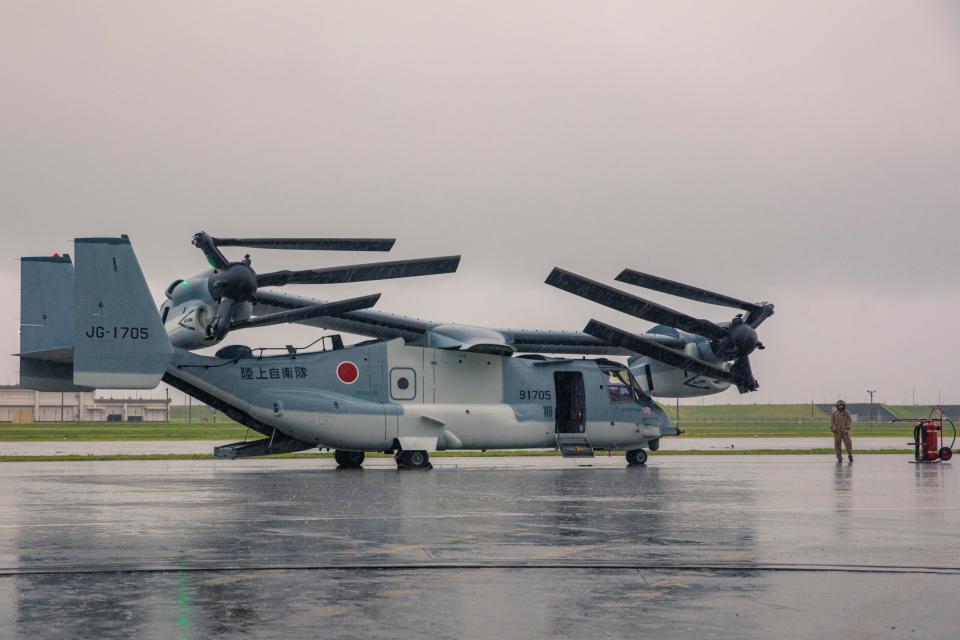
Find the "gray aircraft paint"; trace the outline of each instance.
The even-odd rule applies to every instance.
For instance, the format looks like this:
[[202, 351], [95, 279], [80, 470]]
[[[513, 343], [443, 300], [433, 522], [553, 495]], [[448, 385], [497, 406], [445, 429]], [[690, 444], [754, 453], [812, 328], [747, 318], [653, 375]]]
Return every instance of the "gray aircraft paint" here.
[[[185, 349], [207, 348], [216, 344], [221, 340], [210, 340], [206, 334], [206, 329], [214, 317], [219, 303], [211, 296], [209, 288], [209, 279], [214, 270], [207, 270], [192, 277], [175, 281], [165, 291], [166, 298], [160, 308], [161, 320], [173, 346]], [[236, 319], [245, 319], [250, 317], [253, 307], [248, 301], [239, 302], [235, 315]]]
[[[607, 392], [597, 360], [536, 360], [406, 346], [398, 339], [331, 351], [227, 360], [178, 350], [169, 374], [205, 390], [293, 438], [316, 445], [355, 450], [380, 450], [393, 448], [395, 439], [415, 438], [431, 444], [430, 449], [552, 447], [555, 441], [555, 394], [553, 378], [554, 371], [578, 371], [583, 374], [586, 388], [586, 434], [595, 448], [641, 447], [662, 436], [677, 434], [666, 415], [647, 396], [630, 403], [614, 403]], [[415, 387], [408, 399], [398, 400], [394, 384], [383, 384], [383, 379], [397, 381], [396, 371], [402, 372]], [[358, 380], [348, 385], [337, 377], [337, 367], [347, 361], [359, 368]], [[517, 395], [521, 389], [550, 391], [551, 400], [522, 402]]]
[[[275, 440], [280, 433], [282, 450], [291, 451], [315, 445], [361, 451], [397, 449], [479, 449], [553, 447], [557, 441], [555, 372], [579, 372], [583, 377], [585, 396], [584, 420], [589, 446], [602, 449], [647, 447], [662, 436], [678, 434], [665, 414], [638, 387], [628, 402], [614, 402], [600, 367], [623, 367], [609, 361], [529, 358], [405, 344], [401, 337], [319, 352], [270, 355], [247, 353], [225, 357], [208, 357], [172, 347], [128, 238], [83, 238], [76, 241], [77, 264], [73, 284], [72, 368], [74, 384], [120, 388], [150, 388], [163, 379], [209, 397], [240, 420]], [[482, 344], [496, 336], [448, 329], [441, 333], [448, 339], [478, 335]], [[52, 328], [67, 320], [66, 305], [60, 318], [46, 318]], [[51, 345], [65, 334], [60, 328], [56, 336], [36, 345]], [[34, 315], [37, 298], [27, 298]]]
[[21, 316], [20, 353], [24, 355], [47, 350], [68, 348], [72, 345], [74, 268], [69, 255], [44, 257], [21, 257]]
[[[605, 344], [593, 336], [577, 331], [555, 331], [485, 327], [428, 321], [376, 310], [361, 310], [333, 316], [305, 320], [300, 323], [329, 330], [373, 336], [385, 340], [402, 337], [407, 345], [467, 351], [472, 350], [509, 354], [515, 351], [558, 354], [624, 356], [633, 353], [622, 348]], [[177, 281], [168, 286], [161, 312], [165, 328], [174, 346], [186, 349], [214, 346], [218, 341], [207, 340], [205, 329], [215, 315], [218, 303], [209, 296], [207, 283], [211, 270]], [[727, 382], [708, 379], [647, 358], [630, 359], [630, 368], [647, 393], [656, 397], [694, 397], [722, 392], [731, 386]], [[268, 291], [258, 293], [258, 303], [251, 308], [245, 301], [238, 317], [260, 316], [323, 303], [328, 301], [296, 295]], [[714, 355], [707, 339], [666, 327], [654, 327], [646, 336], [682, 350], [688, 354], [725, 367]], [[646, 384], [645, 366], [649, 364], [653, 385]]]
[[73, 359], [74, 267], [69, 255], [59, 256], [21, 257], [20, 361], [19, 365], [21, 385], [29, 388], [51, 391], [81, 391], [89, 388], [73, 385]]
[[149, 389], [157, 386], [173, 355], [173, 351], [154, 304], [142, 272], [127, 236], [116, 238], [78, 238], [75, 242], [76, 268], [74, 281], [73, 382], [78, 385], [100, 388], [124, 388]]
[[[698, 376], [648, 358], [638, 358], [629, 351], [602, 342], [596, 338], [580, 331], [560, 331], [481, 327], [428, 321], [376, 310], [364, 310], [347, 313], [339, 317], [325, 317], [306, 320], [303, 324], [326, 329], [374, 336], [382, 339], [403, 338], [408, 345], [419, 345], [461, 350], [477, 349], [509, 353], [513, 351], [551, 354], [632, 356], [629, 361], [631, 370], [646, 392], [655, 397], [694, 397], [719, 393], [730, 387], [729, 383]], [[670, 327], [656, 326], [644, 335], [665, 345], [681, 349], [687, 354], [726, 367], [712, 352], [708, 340]], [[307, 307], [325, 301], [286, 293], [268, 292], [259, 295], [259, 303], [254, 306], [254, 315], [263, 315], [287, 309]], [[649, 363], [653, 385], [648, 384], [644, 368]]]

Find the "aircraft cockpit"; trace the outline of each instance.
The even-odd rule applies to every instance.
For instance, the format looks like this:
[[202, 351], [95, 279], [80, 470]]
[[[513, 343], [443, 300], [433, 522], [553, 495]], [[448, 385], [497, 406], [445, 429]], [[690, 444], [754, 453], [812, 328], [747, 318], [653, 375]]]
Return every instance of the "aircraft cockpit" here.
[[645, 394], [628, 368], [613, 362], [609, 364], [602, 364], [601, 369], [603, 380], [611, 402], [617, 403], [624, 402], [639, 402]]

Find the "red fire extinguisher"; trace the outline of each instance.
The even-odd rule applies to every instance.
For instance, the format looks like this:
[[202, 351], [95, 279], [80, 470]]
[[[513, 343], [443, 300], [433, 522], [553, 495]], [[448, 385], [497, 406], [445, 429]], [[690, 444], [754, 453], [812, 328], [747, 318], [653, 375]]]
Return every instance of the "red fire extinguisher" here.
[[[936, 407], [926, 419], [911, 419], [917, 421], [913, 433], [913, 442], [907, 443], [914, 447], [914, 462], [919, 463], [948, 462], [952, 457], [952, 449], [956, 440], [957, 432], [955, 424], [945, 416], [942, 407]], [[953, 433], [953, 438], [949, 446], [944, 445], [944, 423], [949, 423]], [[940, 413], [938, 418], [933, 417], [935, 413]]]

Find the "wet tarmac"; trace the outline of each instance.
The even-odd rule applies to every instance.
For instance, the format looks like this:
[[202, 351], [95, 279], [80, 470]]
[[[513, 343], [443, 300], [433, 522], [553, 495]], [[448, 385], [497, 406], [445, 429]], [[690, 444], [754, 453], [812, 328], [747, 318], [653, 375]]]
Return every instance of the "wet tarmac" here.
[[956, 594], [960, 583], [960, 494], [955, 465], [913, 466], [906, 456], [866, 456], [839, 466], [828, 456], [675, 456], [654, 458], [646, 468], [626, 468], [620, 458], [600, 457], [588, 468], [560, 458], [436, 458], [433, 472], [395, 472], [389, 459], [370, 460], [365, 471], [337, 471], [327, 459], [0, 464], [0, 638], [189, 638], [442, 637], [619, 637], [634, 636], [746, 638], [956, 638], [960, 625]]
[[[117, 441], [102, 440], [98, 441], [16, 441], [0, 443], [0, 456], [108, 455], [199, 454], [212, 454], [215, 447], [223, 445], [227, 441], [189, 440], [139, 440]], [[721, 451], [754, 450], [797, 450], [830, 449], [834, 446], [832, 438], [665, 438], [660, 442], [663, 451]], [[857, 438], [854, 442], [855, 450], [900, 449], [906, 451], [908, 436], [898, 437], [871, 437]]]

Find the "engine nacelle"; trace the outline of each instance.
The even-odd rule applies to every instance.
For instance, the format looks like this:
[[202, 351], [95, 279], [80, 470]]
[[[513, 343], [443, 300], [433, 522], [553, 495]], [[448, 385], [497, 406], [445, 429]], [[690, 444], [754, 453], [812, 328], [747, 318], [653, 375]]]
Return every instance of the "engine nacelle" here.
[[207, 329], [215, 314], [215, 306], [206, 303], [198, 300], [193, 300], [174, 306], [167, 302], [161, 307], [161, 315], [164, 320], [164, 327], [173, 346], [179, 348], [189, 350], [204, 348], [214, 345], [215, 341], [207, 339]]
[[[161, 318], [171, 343], [175, 347], [187, 350], [202, 349], [216, 345], [220, 340], [208, 339], [207, 329], [216, 315], [220, 303], [210, 294], [209, 279], [213, 271], [208, 271], [186, 279], [176, 280], [168, 286], [165, 292], [166, 299], [160, 307]], [[252, 315], [253, 305], [245, 300], [234, 307], [232, 316], [234, 321], [247, 319]]]
[[[719, 393], [729, 388], [731, 383], [690, 373], [646, 357], [633, 357], [628, 360], [629, 368], [643, 390], [651, 396], [675, 398], [697, 397]], [[688, 355], [709, 362], [718, 366], [726, 366], [718, 361], [710, 348], [708, 341], [684, 334], [690, 338], [682, 350]]]
[[[173, 346], [181, 349], [190, 350], [202, 349], [216, 345], [221, 341], [207, 337], [207, 328], [216, 315], [218, 303], [211, 304], [201, 300], [191, 300], [174, 306], [169, 300], [162, 304], [160, 311], [164, 322], [164, 327]], [[234, 320], [249, 318], [252, 314], [253, 305], [248, 302], [243, 302], [235, 307]]]

